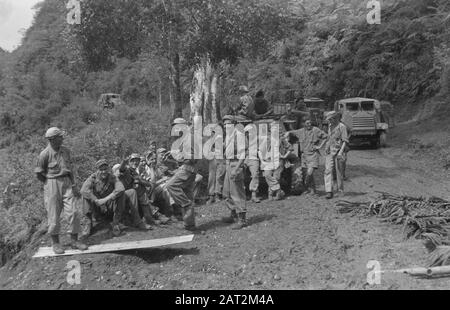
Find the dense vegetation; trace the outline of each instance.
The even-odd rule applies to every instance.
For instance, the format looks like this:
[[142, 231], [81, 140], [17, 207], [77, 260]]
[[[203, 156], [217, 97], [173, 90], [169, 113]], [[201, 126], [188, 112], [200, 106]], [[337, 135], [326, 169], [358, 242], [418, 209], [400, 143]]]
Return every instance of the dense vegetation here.
[[[365, 1], [355, 0], [290, 1], [286, 0], [224, 0], [211, 2], [204, 0], [187, 1], [173, 0], [143, 1], [108, 0], [82, 1], [82, 24], [73, 26], [66, 23], [67, 10], [63, 0], [46, 0], [37, 5], [34, 23], [26, 32], [21, 46], [11, 54], [0, 49], [0, 155], [2, 165], [0, 189], [14, 182], [19, 188], [18, 193], [3, 194], [0, 210], [0, 249], [6, 243], [13, 254], [30, 237], [42, 220], [44, 212], [40, 184], [34, 181], [33, 168], [36, 156], [45, 143], [41, 136], [49, 125], [59, 125], [70, 132], [67, 144], [74, 152], [79, 182], [90, 173], [95, 160], [105, 156], [114, 162], [134, 151], [143, 152], [152, 138], [164, 144], [169, 120], [186, 111], [194, 68], [208, 57], [220, 74], [219, 103], [223, 109], [234, 101], [233, 90], [239, 84], [249, 84], [253, 90], [264, 89], [270, 97], [283, 88], [295, 88], [305, 96], [319, 96], [329, 101], [348, 96], [367, 96], [390, 101], [401, 108], [427, 104], [428, 98], [449, 96], [450, 74], [450, 4], [447, 0], [399, 0], [383, 1], [381, 25], [369, 25], [366, 21], [367, 10]], [[102, 92], [121, 92], [127, 105], [113, 112], [105, 113], [96, 106], [96, 101]]]

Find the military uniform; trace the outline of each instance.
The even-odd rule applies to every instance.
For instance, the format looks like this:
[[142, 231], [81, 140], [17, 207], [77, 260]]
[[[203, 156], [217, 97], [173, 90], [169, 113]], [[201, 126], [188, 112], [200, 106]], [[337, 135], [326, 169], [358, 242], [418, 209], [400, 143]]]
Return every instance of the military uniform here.
[[333, 129], [330, 124], [328, 135], [328, 139], [326, 147], [325, 168], [325, 174], [324, 178], [325, 184], [325, 191], [328, 193], [333, 193], [333, 172], [337, 173], [336, 174], [336, 178], [337, 186], [339, 191], [344, 191], [344, 186], [343, 177], [341, 169], [342, 166], [339, 163], [338, 153], [342, 147], [343, 143], [349, 143], [348, 138], [347, 128], [344, 124], [339, 122]]
[[315, 193], [314, 171], [319, 168], [319, 163], [320, 155], [317, 147], [319, 147], [322, 141], [323, 141], [328, 137], [323, 131], [316, 127], [313, 127], [309, 130], [305, 128], [291, 132], [293, 134], [298, 138], [300, 144], [301, 156], [301, 165], [304, 175], [306, 175], [305, 184], [306, 188], [311, 190]]
[[74, 201], [74, 178], [71, 165], [71, 159], [69, 150], [62, 146], [64, 132], [58, 128], [53, 127], [48, 129], [45, 136], [49, 141], [48, 146], [40, 153], [35, 171], [37, 178], [44, 183], [44, 203], [47, 211], [48, 223], [48, 232], [51, 236], [54, 254], [64, 254], [65, 250], [60, 244], [59, 238], [60, 228], [60, 217], [63, 212], [67, 219], [71, 236], [71, 247], [81, 250], [85, 250], [89, 247], [78, 241], [78, 235], [80, 231], [80, 221]]
[[98, 172], [96, 172], [89, 177], [84, 183], [81, 190], [81, 193], [84, 199], [84, 202], [89, 219], [91, 214], [97, 219], [103, 214], [102, 209], [95, 204], [96, 200], [109, 197], [109, 201], [105, 204], [104, 208], [107, 214], [113, 214], [112, 226], [117, 227], [123, 218], [123, 214], [126, 208], [127, 198], [134, 226], [138, 226], [141, 225], [142, 221], [139, 215], [137, 195], [135, 189], [129, 189], [126, 194], [122, 182], [112, 175], [109, 175], [108, 179], [104, 180], [101, 179]]
[[60, 231], [60, 216], [63, 211], [69, 224], [70, 233], [77, 234], [80, 232], [80, 224], [79, 217], [76, 211], [72, 189], [74, 182], [74, 178], [72, 172], [70, 153], [68, 149], [62, 146], [57, 152], [49, 145], [39, 154], [38, 163], [34, 172], [45, 176], [46, 180], [44, 187], [44, 201], [48, 216], [48, 233], [51, 235], [59, 235]]

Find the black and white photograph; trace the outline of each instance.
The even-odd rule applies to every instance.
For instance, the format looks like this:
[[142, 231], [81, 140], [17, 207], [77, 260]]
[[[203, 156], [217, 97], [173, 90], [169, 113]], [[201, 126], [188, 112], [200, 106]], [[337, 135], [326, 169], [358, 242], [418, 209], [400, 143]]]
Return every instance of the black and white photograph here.
[[450, 290], [450, 0], [0, 0], [0, 290], [14, 291], [95, 290], [165, 292], [171, 295], [151, 294], [164, 305], [206, 307], [217, 305], [282, 305], [291, 291], [326, 291]]

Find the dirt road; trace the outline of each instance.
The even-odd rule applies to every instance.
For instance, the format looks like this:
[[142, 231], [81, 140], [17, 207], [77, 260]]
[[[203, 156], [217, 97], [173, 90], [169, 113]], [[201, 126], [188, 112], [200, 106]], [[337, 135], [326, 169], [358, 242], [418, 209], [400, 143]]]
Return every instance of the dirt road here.
[[[379, 261], [382, 269], [395, 269], [426, 265], [427, 253], [420, 240], [402, 240], [401, 228], [386, 224], [375, 218], [361, 218], [338, 214], [333, 202], [323, 198], [323, 192], [322, 197], [314, 199], [310, 197], [290, 197], [285, 201], [273, 203], [267, 202], [249, 205], [250, 226], [241, 231], [233, 231], [218, 219], [228, 213], [223, 205], [204, 206], [198, 209], [198, 223], [204, 233], [196, 235], [192, 243], [164, 249], [155, 249], [137, 253], [133, 252], [44, 259], [15, 259], [0, 272], [1, 288], [78, 289], [446, 289], [450, 287], [450, 279], [426, 280], [413, 278], [399, 274], [383, 275], [381, 285], [369, 286], [366, 282], [368, 270], [367, 263], [371, 260]], [[367, 201], [376, 195], [374, 191], [384, 191], [397, 194], [434, 195], [449, 199], [449, 184], [434, 179], [423, 171], [404, 166], [405, 159], [392, 149], [379, 150], [357, 150], [349, 153], [348, 180], [346, 184], [346, 201]], [[110, 240], [116, 242], [127, 240], [146, 239], [187, 234], [183, 230], [174, 226], [159, 228], [149, 233], [129, 232], [126, 236]], [[79, 260], [82, 268], [81, 285], [70, 287], [66, 282], [66, 263], [73, 259]], [[318, 171], [319, 188], [323, 188], [322, 171]], [[100, 232], [95, 238], [103, 239], [106, 232]]]

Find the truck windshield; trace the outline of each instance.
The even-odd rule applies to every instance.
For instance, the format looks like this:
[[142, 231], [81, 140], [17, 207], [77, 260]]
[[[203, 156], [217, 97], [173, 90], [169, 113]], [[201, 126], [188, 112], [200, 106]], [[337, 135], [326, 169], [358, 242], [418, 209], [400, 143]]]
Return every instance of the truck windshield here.
[[346, 104], [347, 110], [352, 111], [358, 111], [359, 109], [359, 103], [357, 102], [350, 102]]
[[365, 101], [361, 102], [361, 107], [362, 111], [373, 111], [374, 109], [374, 102], [372, 101]]
[[324, 109], [324, 103], [322, 102], [305, 102], [305, 103], [307, 107], [307, 108], [318, 109]]

